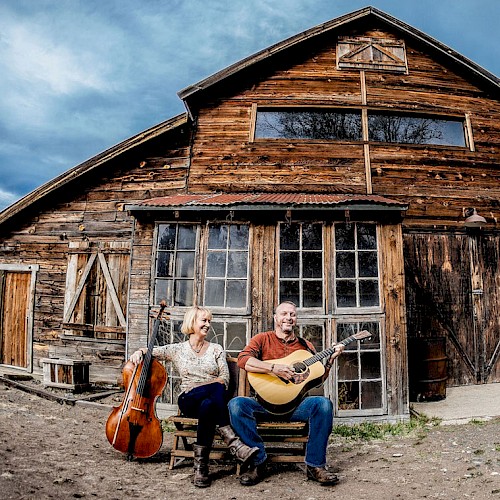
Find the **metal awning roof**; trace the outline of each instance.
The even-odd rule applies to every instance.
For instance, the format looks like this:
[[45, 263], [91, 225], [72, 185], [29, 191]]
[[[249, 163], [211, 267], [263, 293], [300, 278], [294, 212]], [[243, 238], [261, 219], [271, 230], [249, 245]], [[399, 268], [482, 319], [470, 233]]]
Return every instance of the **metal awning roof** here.
[[204, 211], [231, 210], [235, 211], [284, 210], [380, 210], [405, 211], [408, 207], [407, 203], [375, 195], [316, 193], [208, 193], [204, 194], [179, 194], [149, 199], [135, 204], [126, 204], [124, 208], [129, 211], [166, 211], [187, 211], [191, 210]]

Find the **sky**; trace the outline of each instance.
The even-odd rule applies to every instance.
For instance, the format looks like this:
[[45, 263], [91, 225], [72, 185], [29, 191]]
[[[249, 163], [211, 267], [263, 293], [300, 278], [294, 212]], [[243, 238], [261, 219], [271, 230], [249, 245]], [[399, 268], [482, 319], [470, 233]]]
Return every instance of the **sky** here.
[[2, 0], [0, 4], [0, 211], [43, 184], [82, 162], [143, 131], [186, 110], [177, 92], [258, 51], [317, 25], [370, 5], [420, 30], [452, 48], [493, 74], [500, 77], [500, 0], [150, 0]]

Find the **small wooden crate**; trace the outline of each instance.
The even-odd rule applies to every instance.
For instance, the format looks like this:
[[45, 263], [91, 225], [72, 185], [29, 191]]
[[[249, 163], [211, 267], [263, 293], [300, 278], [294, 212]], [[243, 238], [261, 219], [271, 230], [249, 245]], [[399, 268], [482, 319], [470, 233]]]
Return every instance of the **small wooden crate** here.
[[80, 392], [90, 387], [89, 378], [89, 361], [65, 359], [53, 358], [42, 358], [43, 368], [43, 383], [47, 386], [66, 389], [75, 392]]

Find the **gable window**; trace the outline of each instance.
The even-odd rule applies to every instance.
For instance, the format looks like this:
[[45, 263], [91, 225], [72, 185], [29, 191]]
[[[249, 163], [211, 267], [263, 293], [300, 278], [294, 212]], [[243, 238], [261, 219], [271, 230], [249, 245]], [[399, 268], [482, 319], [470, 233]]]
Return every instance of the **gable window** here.
[[251, 140], [268, 139], [348, 141], [362, 141], [365, 136], [369, 142], [383, 142], [399, 144], [434, 145], [462, 147], [468, 147], [473, 150], [472, 130], [466, 118], [379, 111], [380, 110], [366, 109], [367, 120], [362, 120], [362, 110], [340, 110], [321, 108], [257, 108], [254, 133]]
[[255, 138], [311, 139], [357, 141], [362, 140], [361, 119], [361, 111], [354, 111], [309, 109], [258, 110], [255, 132]]
[[397, 143], [416, 144], [432, 144], [436, 145], [465, 146], [464, 122], [461, 120], [440, 119], [431, 117], [423, 117], [399, 114], [386, 114], [369, 112], [368, 117], [369, 141]]

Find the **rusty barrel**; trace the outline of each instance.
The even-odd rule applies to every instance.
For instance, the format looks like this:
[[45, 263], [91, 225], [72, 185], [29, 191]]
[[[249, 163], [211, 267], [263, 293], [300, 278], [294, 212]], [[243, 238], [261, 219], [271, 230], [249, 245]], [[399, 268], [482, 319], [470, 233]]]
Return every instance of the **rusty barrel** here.
[[446, 337], [430, 337], [426, 338], [408, 338], [408, 347], [409, 379], [410, 401], [418, 402], [425, 401], [435, 401], [445, 399], [446, 395], [447, 368], [446, 341]]

